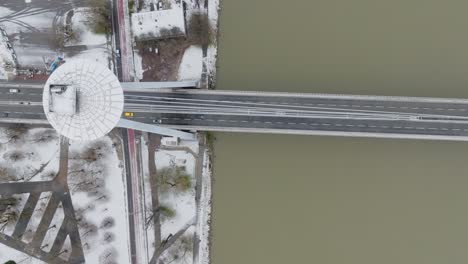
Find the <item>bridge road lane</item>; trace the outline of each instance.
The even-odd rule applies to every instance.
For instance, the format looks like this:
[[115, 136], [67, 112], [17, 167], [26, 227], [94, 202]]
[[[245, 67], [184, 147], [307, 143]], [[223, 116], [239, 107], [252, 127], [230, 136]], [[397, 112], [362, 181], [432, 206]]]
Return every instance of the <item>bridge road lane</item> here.
[[[197, 90], [195, 91], [190, 91], [166, 93], [162, 92], [125, 92], [125, 101], [128, 106], [131, 103], [146, 105], [169, 105], [175, 102], [180, 103], [188, 103], [193, 102], [217, 105], [226, 105], [244, 107], [276, 107], [280, 109], [303, 110], [325, 109], [329, 111], [343, 112], [352, 111], [377, 112], [389, 112], [401, 114], [443, 115], [468, 117], [468, 100], [463, 100], [455, 99], [454, 103], [446, 99], [430, 98], [440, 100], [440, 102], [427, 102], [421, 101], [421, 98], [413, 97], [404, 98], [408, 101], [401, 101], [391, 100], [395, 97], [385, 97], [391, 99], [386, 101], [365, 99], [351, 99], [346, 97], [338, 98], [309, 97], [283, 96], [268, 96], [268, 93], [261, 93], [263, 96], [253, 96], [242, 92], [238, 95], [229, 95], [222, 92], [213, 92], [209, 94]], [[42, 89], [22, 87], [18, 88], [21, 92], [17, 94], [10, 93], [7, 85], [0, 83], [0, 102], [10, 100], [28, 102], [42, 102]]]
[[18, 88], [14, 87], [12, 88], [19, 89], [19, 93], [12, 93], [8, 90], [11, 88], [4, 88], [0, 87], [0, 101], [13, 101], [34, 102], [42, 102], [42, 89], [32, 88]]
[[6, 105], [0, 104], [0, 118], [2, 119], [6, 118], [15, 119], [26, 119], [39, 120], [43, 120], [48, 123], [45, 115], [43, 109], [42, 105], [23, 105], [19, 104], [11, 105]]
[[[468, 122], [435, 122], [418, 120], [414, 121], [406, 120], [379, 120], [359, 119], [333, 118], [303, 118], [275, 116], [247, 116], [204, 114], [181, 114], [159, 113], [141, 113], [135, 113], [133, 120], [148, 123], [156, 123], [153, 121], [161, 119], [161, 125], [171, 127], [183, 127], [187, 129], [200, 127], [207, 130], [217, 127], [234, 128], [250, 128], [292, 130], [334, 131], [351, 132], [384, 133], [390, 133], [420, 135], [468, 136]], [[40, 120], [46, 120], [42, 106], [24, 105], [18, 105], [8, 106], [0, 105], [0, 115], [8, 114], [8, 118], [16, 118]]]
[[[391, 112], [405, 114], [410, 114], [414, 113], [418, 114], [445, 115], [468, 117], [468, 100], [459, 99], [431, 98], [425, 101], [425, 98], [411, 97], [374, 97], [380, 99], [372, 99], [372, 97], [352, 98], [348, 96], [338, 97], [333, 96], [327, 97], [314, 97], [310, 94], [305, 94], [301, 97], [295, 96], [270, 96], [266, 93], [260, 92], [261, 96], [256, 96], [251, 93], [241, 92], [237, 95], [227, 94], [222, 91], [211, 91], [208, 93], [204, 91], [189, 91], [171, 92], [170, 93], [158, 92], [124, 92], [126, 105], [130, 103], [149, 104], [168, 104], [176, 102], [184, 103], [195, 102], [218, 105], [225, 104], [244, 107], [253, 106], [272, 106], [285, 109], [306, 109], [310, 110], [320, 108], [338, 112], [353, 111]], [[430, 100], [437, 100], [432, 102]]]
[[263, 116], [246, 116], [203, 114], [170, 114], [138, 113], [135, 117], [136, 121], [148, 123], [156, 123], [161, 119], [161, 125], [174, 128], [193, 129], [201, 127], [205, 130], [216, 130], [217, 127], [230, 128], [234, 131], [238, 128], [247, 128], [270, 129], [284, 130], [311, 131], [353, 132], [376, 133], [443, 136], [457, 136], [468, 137], [468, 122], [459, 123], [449, 122], [440, 122], [400, 120], [380, 120], [358, 119], [334, 118], [307, 118]]
[[[219, 106], [226, 105], [248, 108], [257, 106], [281, 109], [301, 110], [308, 111], [325, 108], [329, 111], [341, 112], [364, 111], [370, 111], [374, 113], [391, 112], [402, 114], [409, 113], [414, 114], [445, 115], [461, 117], [468, 117], [468, 100], [462, 100], [434, 99], [434, 102], [421, 100], [420, 98], [404, 98], [405, 100], [395, 100], [391, 96], [388, 101], [381, 100], [359, 99], [347, 96], [341, 97], [312, 97], [308, 94], [304, 97], [287, 96], [273, 96], [265, 93], [261, 96], [255, 96], [250, 93], [228, 94], [221, 92], [186, 91], [169, 93], [157, 92], [126, 92], [126, 109], [134, 103], [144, 107], [148, 105], [160, 106], [169, 103], [193, 100], [198, 104], [203, 101]], [[237, 128], [282, 129], [302, 131], [306, 130], [319, 131], [357, 132], [376, 133], [387, 133], [423, 135], [468, 136], [468, 122], [457, 122], [426, 120], [382, 120], [335, 118], [301, 118], [290, 116], [254, 116], [207, 114], [198, 114], [191, 112], [175, 114], [167, 113], [152, 113], [136, 111], [133, 120], [148, 123], [154, 123], [153, 120], [161, 119], [162, 125], [177, 128], [198, 128], [209, 130], [216, 127]], [[42, 89], [21, 87], [19, 94], [10, 94], [8, 86], [0, 86], [0, 118], [16, 118], [42, 120], [46, 119], [41, 105], [29, 105], [18, 103], [28, 101], [38, 103], [42, 102]]]

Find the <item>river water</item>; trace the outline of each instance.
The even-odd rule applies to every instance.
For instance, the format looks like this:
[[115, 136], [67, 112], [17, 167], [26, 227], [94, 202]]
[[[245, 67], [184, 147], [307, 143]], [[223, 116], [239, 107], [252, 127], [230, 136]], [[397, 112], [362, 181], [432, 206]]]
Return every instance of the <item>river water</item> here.
[[[468, 263], [468, 143], [432, 141], [330, 137], [223, 133], [217, 135], [215, 164], [212, 264], [343, 263], [349, 264], [439, 263]], [[373, 0], [288, 0], [238, 0], [222, 2], [218, 81], [217, 89], [421, 96], [468, 97], [468, 1], [409, 0], [377, 1]]]

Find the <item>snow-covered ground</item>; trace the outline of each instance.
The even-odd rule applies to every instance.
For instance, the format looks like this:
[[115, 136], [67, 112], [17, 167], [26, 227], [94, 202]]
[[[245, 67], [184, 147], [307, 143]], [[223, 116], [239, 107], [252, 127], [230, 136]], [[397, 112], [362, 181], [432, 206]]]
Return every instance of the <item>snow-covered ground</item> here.
[[[46, 12], [38, 8], [28, 8], [27, 13], [33, 15], [26, 15], [20, 14], [15, 16], [15, 21], [11, 20], [10, 21], [6, 20], [6, 21], [2, 23], [5, 28], [8, 28], [8, 33], [11, 34], [10, 32], [20, 32], [21, 30], [25, 31], [24, 23], [30, 27], [38, 30], [42, 30], [50, 28], [51, 23], [55, 16], [55, 12]], [[0, 18], [15, 13], [15, 11], [6, 7], [0, 6]], [[20, 21], [22, 23], [16, 23], [16, 21]]]
[[[188, 228], [180, 238], [171, 246], [161, 254], [160, 259], [168, 263], [178, 264], [187, 263], [192, 263], [193, 257], [193, 238], [196, 228], [195, 223], [197, 212], [195, 197], [195, 179], [197, 159], [199, 150], [197, 141], [178, 141], [169, 137], [163, 137], [161, 141], [161, 146], [155, 153], [155, 162], [158, 172], [158, 177], [161, 177], [161, 172], [165, 170], [180, 169], [189, 177], [191, 185], [187, 190], [183, 191], [177, 190], [160, 182], [159, 193], [159, 199], [160, 205], [169, 209], [175, 213], [172, 217], [161, 217], [161, 239], [164, 241], [182, 229]], [[147, 194], [145, 203], [146, 211], [150, 213], [152, 207], [149, 193], [151, 193], [149, 175], [145, 170], [144, 192]], [[154, 251], [154, 237], [153, 224], [147, 226], [148, 251], [151, 256]], [[143, 151], [143, 157], [147, 157], [147, 151]], [[181, 258], [175, 259], [178, 255]]]
[[16, 63], [14, 57], [14, 51], [6, 33], [2, 27], [0, 27], [0, 80], [7, 80], [13, 76], [11, 75], [14, 75], [16, 71]]
[[[217, 36], [214, 44], [209, 46], [207, 51], [207, 55], [204, 59], [204, 63], [206, 64], [208, 73], [214, 84], [216, 81], [216, 66], [218, 47]], [[218, 35], [218, 24], [219, 8], [220, 8], [219, 4], [219, 0], [208, 0], [208, 16], [215, 31], [216, 36]]]
[[143, 79], [143, 75], [144, 71], [143, 66], [143, 59], [141, 55], [137, 52], [135, 52], [137, 51], [133, 52], [134, 58], [135, 69], [136, 79], [139, 80]]
[[38, 128], [23, 131], [19, 130], [15, 131], [2, 128], [0, 130], [0, 167], [9, 169], [10, 181], [29, 181], [50, 180], [49, 175], [56, 173], [58, 169], [58, 163], [59, 159], [58, 155], [59, 147], [58, 136], [52, 129]]
[[82, 51], [77, 54], [66, 58], [67, 61], [80, 60], [85, 59], [95, 61], [101, 64], [105, 65], [109, 65], [109, 59], [112, 55], [110, 44], [104, 34], [98, 34], [94, 33], [91, 29], [91, 25], [89, 22], [89, 8], [77, 8], [73, 10], [73, 15], [71, 20], [71, 24], [74, 31], [79, 32], [78, 34], [80, 35], [79, 40], [75, 43], [66, 44], [69, 47], [84, 45], [88, 48], [86, 50]]
[[211, 205], [212, 194], [211, 187], [212, 189], [211, 180], [212, 182], [211, 162], [209, 152], [207, 148], [203, 154], [202, 182], [202, 189], [199, 208], [198, 207], [197, 229], [197, 233], [200, 240], [199, 247], [199, 251], [198, 258], [196, 261], [197, 264], [210, 264], [210, 249], [211, 213], [212, 203]]
[[73, 15], [71, 19], [71, 23], [73, 31], [78, 32], [80, 35], [79, 41], [73, 44], [78, 45], [105, 45], [107, 42], [106, 36], [103, 34], [97, 34], [90, 30], [91, 25], [89, 21], [89, 17], [90, 9], [88, 8], [77, 8], [73, 10]]
[[[26, 8], [23, 14], [15, 16], [15, 20], [3, 22], [0, 26], [4, 28], [6, 32], [10, 37], [10, 41], [14, 49], [17, 56], [17, 63], [23, 68], [45, 69], [45, 60], [50, 59], [55, 59], [58, 55], [65, 56], [65, 60], [71, 60], [87, 58], [96, 61], [105, 65], [109, 65], [109, 58], [112, 54], [109, 42], [104, 35], [95, 34], [90, 29], [87, 8], [77, 8], [73, 10], [74, 14], [71, 20], [73, 29], [80, 33], [80, 39], [75, 43], [66, 43], [65, 54], [53, 45], [55, 36], [54, 23], [58, 25], [65, 25], [65, 18], [64, 16], [58, 17], [56, 12], [45, 12], [44, 10], [32, 8]], [[14, 13], [14, 11], [5, 7], [0, 7], [0, 18]], [[0, 79], [2, 74], [0, 66]], [[79, 46], [76, 49], [72, 46]], [[65, 12], [65, 17], [68, 12]]]
[[[54, 56], [55, 52], [51, 49], [42, 45], [34, 45], [22, 39], [25, 35], [34, 32], [43, 32], [50, 31], [55, 17], [55, 12], [45, 12], [43, 10], [36, 8], [29, 8], [25, 10], [25, 14], [16, 15], [14, 20], [4, 20], [0, 26], [4, 28], [7, 34], [11, 37], [10, 40], [16, 53], [18, 62], [21, 66], [28, 67], [39, 67], [43, 66], [42, 56]], [[0, 18], [6, 16], [13, 14], [16, 11], [5, 7], [0, 6]]]
[[[108, 260], [115, 260], [115, 263], [130, 263], [128, 244], [128, 226], [126, 209], [123, 168], [112, 141], [108, 136], [96, 141], [86, 143], [80, 142], [71, 142], [68, 179], [75, 211], [78, 216], [82, 216], [84, 220], [79, 223], [79, 229], [87, 263], [102, 263], [103, 256], [109, 255]], [[57, 174], [59, 161], [58, 151], [59, 149], [58, 138], [54, 130], [49, 129], [37, 128], [13, 134], [3, 127], [0, 131], [0, 168], [5, 168], [11, 177], [1, 178], [0, 182], [50, 180]], [[41, 194], [40, 201], [33, 214], [23, 239], [26, 242], [32, 239], [30, 230], [36, 230], [51, 192], [45, 192]], [[23, 263], [43, 263], [0, 243], [0, 264], [11, 259]], [[44, 250], [50, 249], [53, 240], [58, 232], [58, 228], [51, 228], [47, 233], [42, 246]], [[98, 146], [102, 154], [96, 161], [91, 162], [86, 160], [89, 150]], [[56, 212], [50, 226], [60, 226], [63, 216], [63, 211], [59, 208]], [[16, 210], [20, 212], [27, 198], [26, 194], [22, 195]], [[77, 188], [84, 182], [91, 182], [93, 179], [96, 183], [86, 188]], [[13, 232], [14, 224], [5, 227], [4, 233], [9, 235]], [[79, 172], [76, 168], [84, 168], [91, 169], [90, 173]]]
[[191, 46], [185, 50], [179, 69], [178, 76], [178, 80], [198, 80], [201, 78], [202, 70], [202, 62], [203, 56], [201, 47], [197, 46]]
[[[190, 188], [187, 192], [177, 193], [170, 192], [160, 196], [160, 203], [172, 208], [175, 212], [175, 216], [167, 221], [162, 222], [161, 229], [161, 234], [163, 238], [167, 237], [170, 234], [174, 234], [184, 226], [189, 221], [195, 217], [196, 210], [195, 205], [195, 192], [194, 188]], [[156, 163], [160, 169], [163, 169], [171, 166], [184, 167], [186, 172], [191, 176], [192, 187], [194, 187], [195, 179], [195, 157], [191, 154], [185, 151], [163, 150], [158, 150], [155, 155]]]
[[[109, 137], [104, 137], [96, 141], [85, 144], [78, 142], [72, 142], [70, 148], [70, 153], [76, 152], [81, 153], [88, 148], [92, 148], [95, 143], [103, 144], [103, 156], [99, 162], [104, 173], [100, 174], [103, 180], [104, 188], [98, 194], [90, 195], [91, 189], [86, 192], [78, 191], [72, 192], [72, 200], [74, 204], [75, 211], [86, 210], [83, 215], [89, 223], [98, 227], [96, 234], [86, 236], [84, 230], [80, 230], [82, 240], [82, 244], [89, 243], [83, 247], [87, 263], [101, 263], [100, 258], [108, 252], [114, 252], [111, 257], [118, 263], [130, 263], [128, 247], [129, 240], [128, 235], [128, 226], [126, 209], [125, 205], [126, 201], [125, 196], [123, 167], [118, 157], [112, 141]], [[113, 219], [111, 224], [108, 227], [104, 227], [105, 223], [109, 219]]]

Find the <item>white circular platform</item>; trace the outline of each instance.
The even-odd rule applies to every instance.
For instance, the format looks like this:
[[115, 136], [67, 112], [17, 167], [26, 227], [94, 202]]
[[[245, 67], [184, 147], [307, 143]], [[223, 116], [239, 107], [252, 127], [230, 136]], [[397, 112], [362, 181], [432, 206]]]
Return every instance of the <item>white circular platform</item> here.
[[[94, 61], [80, 60], [79, 61], [67, 62], [55, 70], [50, 76], [45, 85], [43, 93], [43, 108], [49, 122], [61, 135], [73, 140], [93, 140], [105, 135], [113, 129], [121, 118], [124, 102], [123, 90], [116, 76], [106, 67]], [[51, 97], [50, 92], [50, 84], [55, 85], [72, 85], [76, 91], [76, 113], [72, 115], [54, 112], [49, 111]]]

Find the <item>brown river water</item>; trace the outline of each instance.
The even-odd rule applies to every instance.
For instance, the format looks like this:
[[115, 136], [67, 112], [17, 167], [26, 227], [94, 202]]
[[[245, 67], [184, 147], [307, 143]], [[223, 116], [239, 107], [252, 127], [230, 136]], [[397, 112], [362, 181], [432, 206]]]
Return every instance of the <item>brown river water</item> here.
[[[218, 133], [215, 151], [212, 264], [283, 264], [287, 263], [352, 264], [413, 264], [468, 263], [468, 143], [458, 142], [253, 134]], [[221, 4], [218, 89], [421, 96], [468, 98], [468, 1], [404, 0], [383, 1], [377, 0], [288, 0], [224, 0]]]

